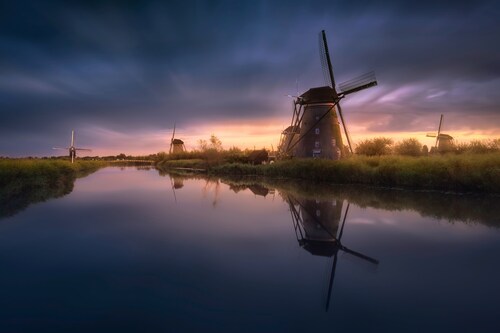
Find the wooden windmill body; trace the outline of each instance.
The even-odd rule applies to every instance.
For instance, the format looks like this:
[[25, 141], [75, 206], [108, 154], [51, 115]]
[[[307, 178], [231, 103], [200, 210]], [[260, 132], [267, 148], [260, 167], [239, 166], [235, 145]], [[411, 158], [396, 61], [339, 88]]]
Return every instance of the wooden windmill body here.
[[309, 157], [331, 159], [340, 159], [343, 146], [342, 134], [341, 133], [340, 124], [335, 107], [334, 92], [332, 88], [328, 87], [310, 88], [306, 93], [302, 94], [299, 102], [303, 107], [303, 116], [300, 131], [302, 138], [295, 148], [295, 157]]
[[[334, 244], [341, 218], [343, 202], [342, 200], [320, 200], [298, 198], [296, 201], [299, 205], [299, 211], [301, 219], [301, 224], [304, 234], [303, 245], [308, 244], [305, 248], [314, 255], [325, 255], [321, 249], [326, 249], [330, 247], [326, 244]], [[327, 257], [330, 256], [334, 253], [328, 253]]]
[[[322, 63], [328, 85], [322, 87], [312, 88], [294, 99], [294, 105], [291, 125], [282, 133], [278, 149], [280, 158], [294, 157], [307, 158], [339, 159], [352, 151], [351, 141], [339, 102], [343, 98], [352, 93], [377, 85], [374, 73], [370, 72], [340, 85], [336, 88], [326, 37], [325, 31], [321, 31], [320, 42], [320, 51]], [[343, 128], [346, 141], [349, 146], [345, 147], [341, 127], [341, 123]]]
[[171, 139], [169, 152], [170, 154], [174, 154], [186, 152], [186, 149], [184, 143], [181, 139], [176, 139], [175, 136], [175, 131], [176, 127], [174, 122], [174, 127], [172, 137]]
[[183, 141], [179, 139], [173, 139], [171, 145], [171, 153], [181, 153], [186, 151], [185, 146]]

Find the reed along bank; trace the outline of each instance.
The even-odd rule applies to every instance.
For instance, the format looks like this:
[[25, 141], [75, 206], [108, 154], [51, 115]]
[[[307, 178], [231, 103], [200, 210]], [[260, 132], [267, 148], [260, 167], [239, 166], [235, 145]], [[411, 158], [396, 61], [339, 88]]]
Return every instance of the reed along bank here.
[[82, 177], [94, 172], [100, 168], [106, 166], [107, 162], [95, 161], [77, 161], [73, 164], [68, 161], [61, 160], [39, 159], [0, 159], [0, 217], [10, 216], [27, 207], [29, 204], [63, 196], [71, 192], [73, 188], [74, 182], [78, 177]]
[[[264, 176], [265, 177], [302, 179], [317, 182], [324, 182], [342, 184], [360, 184], [384, 187], [391, 187], [421, 190], [434, 190], [458, 192], [472, 192], [500, 194], [500, 153], [495, 152], [486, 154], [454, 154], [416, 157], [392, 155], [380, 156], [354, 156], [337, 161], [314, 159], [296, 159], [280, 161], [271, 164], [255, 165], [239, 163], [228, 163], [204, 164], [209, 174], [220, 175]], [[158, 168], [165, 169], [172, 167], [183, 167], [183, 161], [160, 164]], [[192, 167], [193, 163], [186, 160], [186, 167]]]

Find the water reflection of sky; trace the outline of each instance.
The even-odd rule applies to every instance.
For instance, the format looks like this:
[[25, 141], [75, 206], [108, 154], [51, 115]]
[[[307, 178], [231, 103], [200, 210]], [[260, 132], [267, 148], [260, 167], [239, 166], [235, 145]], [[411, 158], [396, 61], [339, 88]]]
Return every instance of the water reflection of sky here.
[[277, 191], [262, 197], [247, 189], [234, 193], [226, 184], [197, 179], [184, 179], [183, 186], [173, 191], [169, 176], [159, 177], [156, 171], [109, 168], [77, 181], [73, 193], [62, 198], [38, 204], [0, 223], [0, 261], [3, 273], [0, 277], [0, 323], [10, 331], [87, 331], [136, 330], [193, 331], [289, 332], [316, 329], [330, 329], [400, 331], [492, 331], [496, 326], [496, 300], [500, 294], [497, 284], [500, 276], [496, 255], [500, 249], [500, 233], [498, 228], [427, 218], [412, 210], [388, 211], [351, 204], [342, 236], [343, 245], [379, 260], [380, 264], [375, 267], [347, 253], [339, 252], [330, 308], [325, 313], [332, 258], [311, 255], [298, 245], [288, 205]]

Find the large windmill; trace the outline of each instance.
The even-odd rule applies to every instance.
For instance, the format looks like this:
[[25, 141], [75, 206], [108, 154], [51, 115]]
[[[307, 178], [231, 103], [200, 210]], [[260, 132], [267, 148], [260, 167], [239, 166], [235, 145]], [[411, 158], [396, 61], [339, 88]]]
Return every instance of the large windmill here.
[[71, 163], [74, 163], [74, 159], [76, 159], [76, 151], [91, 151], [91, 149], [81, 148], [79, 148], [75, 147], [74, 130], [72, 130], [71, 135], [71, 143], [70, 147], [62, 148], [57, 147], [53, 147], [53, 149], [60, 150], [68, 150], [69, 152], [69, 156], [71, 159]]
[[431, 151], [440, 152], [448, 152], [453, 150], [453, 137], [447, 134], [441, 133], [441, 131], [443, 124], [444, 116], [445, 115], [441, 114], [437, 133], [427, 133], [426, 137], [435, 137], [436, 139], [435, 145]]
[[171, 139], [169, 152], [170, 154], [175, 153], [173, 154], [185, 152], [186, 150], [183, 140], [177, 139], [175, 137], [176, 124], [174, 122], [174, 125], [172, 137]]
[[294, 99], [291, 125], [282, 133], [279, 148], [280, 158], [293, 156], [302, 158], [309, 157], [332, 159], [338, 159], [347, 153], [343, 141], [339, 120], [342, 124], [343, 130], [348, 145], [348, 149], [352, 154], [352, 144], [339, 101], [348, 95], [376, 85], [378, 85], [373, 71], [336, 86], [325, 33], [323, 29], [320, 36], [320, 55], [327, 86], [312, 88]]

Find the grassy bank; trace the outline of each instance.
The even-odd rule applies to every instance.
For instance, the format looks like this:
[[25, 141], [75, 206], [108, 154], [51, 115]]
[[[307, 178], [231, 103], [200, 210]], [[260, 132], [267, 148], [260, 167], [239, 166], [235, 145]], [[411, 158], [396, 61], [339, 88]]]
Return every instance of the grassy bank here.
[[78, 161], [72, 164], [67, 161], [57, 160], [25, 159], [0, 159], [0, 217], [10, 216], [26, 207], [31, 203], [43, 201], [48, 199], [62, 196], [71, 192], [76, 178], [85, 176], [107, 165], [105, 162], [93, 161]]
[[325, 182], [341, 184], [362, 184], [386, 187], [394, 187], [418, 189], [426, 189], [461, 192], [477, 192], [500, 193], [500, 153], [492, 153], [488, 154], [471, 154], [419, 157], [397, 156], [356, 156], [339, 161], [317, 160], [310, 159], [281, 161], [273, 164], [263, 165], [235, 164], [224, 164], [210, 168], [208, 173], [223, 175], [254, 175], [278, 178], [287, 178], [304, 179], [319, 182]]
[[184, 168], [197, 169], [201, 169], [206, 170], [210, 168], [210, 163], [202, 159], [180, 159], [178, 160], [164, 160], [157, 163], [156, 167], [161, 170], [175, 169]]

